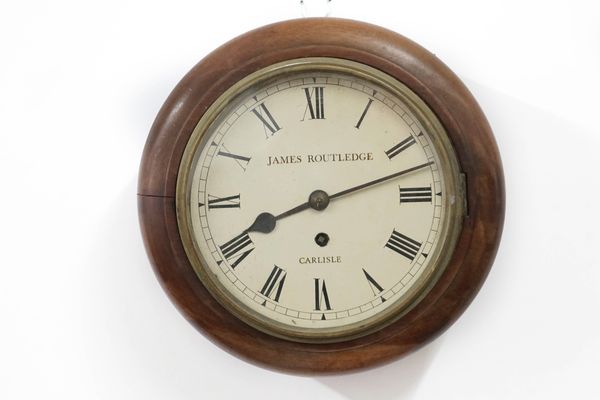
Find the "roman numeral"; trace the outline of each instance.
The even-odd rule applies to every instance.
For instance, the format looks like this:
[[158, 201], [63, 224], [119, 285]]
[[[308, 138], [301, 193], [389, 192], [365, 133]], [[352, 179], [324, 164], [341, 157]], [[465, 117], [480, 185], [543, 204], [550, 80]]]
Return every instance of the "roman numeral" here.
[[251, 158], [239, 155], [232, 153], [223, 145], [222, 146], [222, 150], [220, 150], [217, 154], [220, 156], [226, 157], [232, 159], [245, 171], [246, 169], [247, 164], [250, 162]]
[[280, 301], [279, 300], [286, 276], [286, 271], [282, 269], [275, 265], [264, 285], [260, 291], [261, 294], [270, 299], [272, 294], [276, 287], [276, 290], [272, 299], [276, 302]]
[[408, 137], [396, 145], [386, 151], [385, 152], [388, 157], [390, 160], [408, 148], [412, 145], [416, 143], [415, 139], [411, 136]]
[[221, 198], [208, 194], [208, 209], [234, 208], [240, 208], [240, 194]]
[[394, 230], [385, 246], [386, 247], [409, 259], [411, 261], [413, 261], [417, 254], [420, 248], [421, 244], [415, 240], [408, 237]]
[[257, 118], [262, 122], [265, 131], [265, 135], [268, 139], [269, 136], [268, 131], [271, 131], [271, 136], [281, 129], [270, 112], [267, 108], [263, 102], [256, 107], [252, 111]]
[[355, 124], [355, 128], [360, 129], [360, 127], [371, 105], [374, 100], [373, 99], [369, 99], [367, 104], [362, 113], [356, 125]]
[[315, 310], [320, 311], [323, 304], [326, 310], [332, 310], [330, 303], [325, 282], [325, 281], [318, 278], [314, 278], [315, 290]]
[[302, 121], [306, 120], [306, 114], [308, 111], [310, 115], [310, 119], [325, 119], [324, 108], [324, 87], [315, 87], [311, 88], [304, 88], [307, 104]]
[[419, 187], [405, 188], [399, 187], [400, 195], [400, 203], [428, 202], [431, 203], [432, 201], [432, 191], [431, 186], [427, 187]]
[[239, 263], [245, 259], [254, 249], [253, 243], [250, 238], [247, 232], [242, 232], [242, 233], [219, 247], [224, 257], [228, 262], [232, 269], [235, 269]]
[[[383, 293], [383, 288], [371, 275], [367, 273], [367, 272], [363, 267], [363, 272], [365, 276], [374, 295], [375, 296], [379, 295], [382, 291]], [[382, 301], [385, 301], [384, 297], [383, 299], [382, 297]]]

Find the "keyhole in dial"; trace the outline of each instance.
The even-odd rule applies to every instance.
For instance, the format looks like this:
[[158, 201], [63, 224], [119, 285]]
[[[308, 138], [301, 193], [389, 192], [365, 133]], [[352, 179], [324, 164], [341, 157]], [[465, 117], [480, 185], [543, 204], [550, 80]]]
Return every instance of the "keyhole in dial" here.
[[323, 232], [319, 233], [315, 236], [315, 243], [321, 247], [323, 247], [327, 245], [330, 239], [328, 235], [325, 233], [321, 233]]

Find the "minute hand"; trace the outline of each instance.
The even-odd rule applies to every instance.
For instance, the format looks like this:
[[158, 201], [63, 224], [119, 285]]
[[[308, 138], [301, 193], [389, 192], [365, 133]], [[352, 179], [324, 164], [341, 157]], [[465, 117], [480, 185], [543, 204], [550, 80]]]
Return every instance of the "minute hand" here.
[[383, 182], [420, 169], [428, 166], [433, 164], [435, 162], [431, 161], [426, 163], [415, 166], [392, 174], [364, 183], [345, 190], [341, 191], [329, 196], [329, 199], [332, 200], [336, 198], [341, 197], [348, 194]]
[[[348, 194], [412, 172], [433, 164], [433, 162], [430, 162], [418, 165], [371, 181], [339, 192], [329, 196], [321, 190], [317, 190], [311, 193], [308, 201], [276, 216], [268, 212], [264, 212], [258, 215], [254, 222], [245, 232], [254, 232], [269, 233], [274, 230], [277, 221], [310, 208], [321, 211], [326, 208], [330, 200], [341, 197]], [[319, 201], [313, 202], [313, 195]]]

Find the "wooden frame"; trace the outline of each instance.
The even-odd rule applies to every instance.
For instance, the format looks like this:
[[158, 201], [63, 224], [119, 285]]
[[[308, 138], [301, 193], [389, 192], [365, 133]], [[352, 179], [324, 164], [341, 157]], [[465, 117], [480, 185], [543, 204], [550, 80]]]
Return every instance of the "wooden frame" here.
[[[349, 20], [315, 18], [282, 22], [257, 29], [239, 37], [220, 47], [200, 62], [184, 77], [165, 102], [152, 128], [144, 151], [139, 178], [138, 203], [141, 226], [147, 251], [162, 285], [189, 321], [219, 345], [241, 357], [267, 367], [302, 373], [331, 373], [363, 368], [390, 361], [415, 349], [436, 337], [456, 320], [478, 292], [492, 264], [500, 239], [504, 215], [504, 188], [501, 161], [490, 127], [475, 100], [459, 79], [432, 54], [404, 37], [379, 27]], [[440, 120], [453, 144], [461, 169], [466, 176], [468, 209], [454, 253], [445, 271], [420, 303], [394, 323], [372, 334], [344, 342], [321, 344], [294, 342], [274, 337], [254, 329], [229, 313], [213, 298], [197, 277], [184, 251], [177, 224], [175, 197], [178, 168], [190, 135], [203, 114], [224, 91], [247, 75], [272, 64], [302, 57], [332, 57], [356, 61], [383, 71], [407, 85], [429, 106]]]

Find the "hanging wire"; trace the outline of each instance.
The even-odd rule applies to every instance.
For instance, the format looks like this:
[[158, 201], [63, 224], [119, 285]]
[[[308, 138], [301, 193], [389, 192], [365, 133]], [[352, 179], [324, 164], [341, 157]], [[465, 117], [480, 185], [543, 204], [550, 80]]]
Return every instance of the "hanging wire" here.
[[[305, 0], [300, 0], [301, 13], [302, 17], [314, 16], [315, 12], [311, 12], [309, 11], [313, 11], [314, 7], [307, 7], [307, 1]], [[326, 3], [326, 8], [324, 17], [328, 17], [331, 15], [332, 9], [332, 0], [319, 0], [322, 2]], [[313, 14], [314, 15], [309, 15], [309, 14]], [[315, 3], [314, 1], [313, 4]]]

